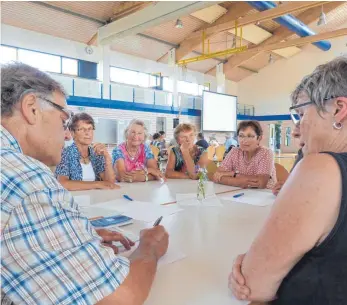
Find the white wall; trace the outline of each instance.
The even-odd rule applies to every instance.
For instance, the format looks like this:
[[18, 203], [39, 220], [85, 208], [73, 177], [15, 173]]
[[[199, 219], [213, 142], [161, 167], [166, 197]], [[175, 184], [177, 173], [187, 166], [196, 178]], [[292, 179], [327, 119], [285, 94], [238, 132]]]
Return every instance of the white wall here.
[[239, 103], [255, 105], [255, 115], [289, 114], [288, 109], [290, 106], [290, 95], [302, 78], [313, 71], [316, 66], [325, 63], [342, 54], [347, 53], [346, 43], [347, 43], [346, 37], [335, 38], [330, 40], [332, 45], [331, 49], [325, 52], [312, 45], [305, 46], [303, 51], [289, 59], [282, 59], [262, 69], [260, 73], [251, 76], [238, 83], [238, 89]]
[[[1, 44], [19, 47], [59, 55], [95, 62], [100, 62], [102, 58], [102, 52], [101, 48], [93, 47], [94, 52], [90, 55], [85, 52], [86, 44], [68, 40], [19, 28], [3, 24], [1, 24]], [[173, 75], [173, 68], [171, 68], [166, 64], [161, 63], [146, 59], [114, 51], [110, 51], [111, 56], [110, 60], [111, 66], [116, 66], [148, 73], [156, 73], [160, 72], [165, 76], [169, 76]], [[202, 85], [207, 82], [211, 83], [211, 90], [216, 92], [216, 78], [210, 75], [206, 75], [202, 73], [188, 70], [186, 77], [186, 81], [195, 82]], [[237, 83], [226, 81], [226, 93], [230, 94], [237, 95]]]

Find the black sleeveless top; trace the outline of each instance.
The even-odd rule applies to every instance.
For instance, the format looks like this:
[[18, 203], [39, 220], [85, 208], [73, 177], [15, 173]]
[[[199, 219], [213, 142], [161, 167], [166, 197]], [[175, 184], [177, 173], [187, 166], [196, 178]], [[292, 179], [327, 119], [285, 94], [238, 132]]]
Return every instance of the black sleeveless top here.
[[277, 293], [278, 298], [270, 303], [276, 305], [347, 305], [347, 153], [336, 153], [326, 152], [336, 160], [341, 170], [342, 182], [342, 194], [340, 210], [336, 224], [328, 236], [322, 243], [305, 254], [284, 279]]

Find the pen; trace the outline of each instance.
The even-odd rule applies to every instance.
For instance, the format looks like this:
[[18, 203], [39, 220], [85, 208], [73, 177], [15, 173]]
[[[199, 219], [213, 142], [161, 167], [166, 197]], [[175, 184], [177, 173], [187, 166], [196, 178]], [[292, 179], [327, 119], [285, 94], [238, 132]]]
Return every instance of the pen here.
[[238, 198], [244, 195], [244, 193], [241, 193], [234, 195], [233, 198]]
[[158, 226], [160, 223], [163, 217], [164, 216], [160, 216], [155, 222], [153, 226], [154, 227]]
[[134, 200], [127, 195], [123, 195], [124, 198], [130, 201], [132, 201]]

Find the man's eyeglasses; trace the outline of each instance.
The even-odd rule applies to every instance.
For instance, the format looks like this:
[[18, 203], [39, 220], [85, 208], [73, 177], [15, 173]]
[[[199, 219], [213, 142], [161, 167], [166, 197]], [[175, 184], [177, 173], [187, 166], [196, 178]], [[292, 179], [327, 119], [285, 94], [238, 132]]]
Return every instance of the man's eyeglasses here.
[[[289, 108], [291, 118], [294, 125], [300, 125], [300, 122], [301, 118], [299, 113], [298, 115], [297, 109], [305, 106], [313, 104], [313, 102], [311, 101], [296, 105]], [[332, 97], [325, 98], [322, 100], [327, 101], [338, 97], [334, 96], [330, 96]]]
[[63, 125], [65, 131], [68, 127], [71, 120], [73, 116], [74, 115], [72, 111], [55, 103], [48, 99], [43, 97], [39, 96], [39, 99], [43, 100], [48, 103], [55, 108], [60, 111], [64, 113], [67, 117], [64, 122]]

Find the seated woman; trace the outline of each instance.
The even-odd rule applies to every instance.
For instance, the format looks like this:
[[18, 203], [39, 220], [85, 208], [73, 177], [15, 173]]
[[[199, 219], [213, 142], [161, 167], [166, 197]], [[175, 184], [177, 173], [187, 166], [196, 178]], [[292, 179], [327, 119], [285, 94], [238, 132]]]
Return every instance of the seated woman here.
[[95, 125], [93, 118], [88, 113], [78, 113], [73, 116], [69, 127], [74, 143], [68, 146], [63, 149], [61, 161], [57, 167], [55, 173], [59, 182], [67, 189], [71, 191], [95, 189], [109, 189], [120, 188], [115, 184], [115, 175], [112, 166], [112, 159], [104, 144], [96, 143], [92, 144], [93, 140]]
[[115, 148], [112, 153], [112, 161], [116, 176], [118, 181], [127, 182], [145, 182], [151, 180], [160, 180], [165, 177], [158, 168], [157, 163], [150, 148], [147, 144], [144, 144], [147, 137], [147, 129], [143, 121], [135, 119], [131, 121], [125, 130], [124, 135], [126, 141]]
[[267, 302], [283, 305], [291, 304], [306, 305], [347, 304], [347, 180], [347, 57], [340, 57], [317, 68], [312, 74], [305, 78], [292, 95], [291, 114], [294, 124], [299, 124], [300, 132], [300, 145], [303, 151], [304, 157], [296, 166], [276, 198], [273, 208], [263, 227], [245, 256], [240, 256], [235, 262], [229, 285], [235, 295], [239, 298]]
[[262, 138], [263, 131], [260, 125], [257, 121], [244, 121], [238, 124], [237, 133], [240, 147], [233, 148], [225, 158], [215, 174], [213, 178], [214, 182], [222, 184], [246, 188], [265, 188], [272, 189], [277, 180], [273, 154], [271, 150], [259, 145]]
[[206, 167], [208, 162], [207, 153], [204, 148], [194, 145], [195, 141], [196, 133], [195, 125], [183, 123], [177, 126], [174, 132], [174, 136], [179, 146], [173, 147], [169, 157], [166, 169], [166, 177], [176, 179], [197, 179], [197, 171], [198, 167]]

